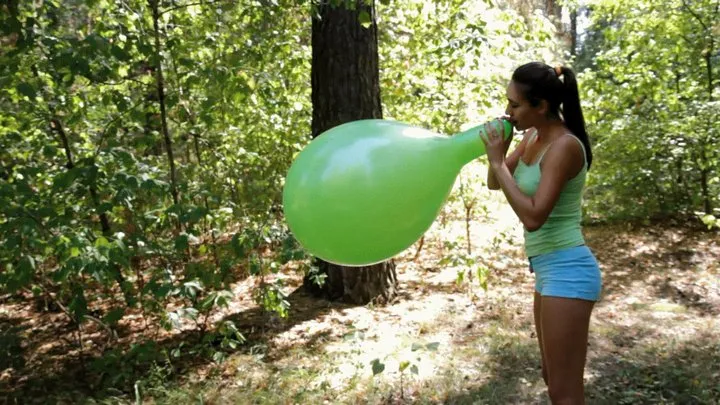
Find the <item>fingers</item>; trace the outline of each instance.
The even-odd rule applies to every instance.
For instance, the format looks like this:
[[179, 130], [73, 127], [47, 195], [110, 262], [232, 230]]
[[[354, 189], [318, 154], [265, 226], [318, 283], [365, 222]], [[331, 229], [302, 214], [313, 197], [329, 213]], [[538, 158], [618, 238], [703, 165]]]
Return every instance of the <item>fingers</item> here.
[[502, 118], [497, 118], [484, 124], [484, 131], [480, 131], [480, 136], [485, 144], [493, 144], [497, 143], [497, 141], [502, 139], [503, 137], [500, 131], [503, 127]]
[[485, 131], [481, 130], [479, 132], [479, 136], [483, 143], [487, 146], [488, 142], [489, 144], [489, 140], [487, 137], [487, 128], [485, 128]]
[[498, 124], [502, 125], [499, 119], [496, 119], [488, 123], [488, 135], [493, 139], [498, 137], [499, 135], [497, 128], [498, 130]]
[[497, 123], [497, 126], [496, 126], [498, 134], [501, 138], [505, 138], [506, 136], [509, 141], [512, 137], [512, 128], [509, 133], [510, 134], [506, 134], [504, 121], [509, 120], [509, 116], [503, 116], [501, 117], [496, 119]]

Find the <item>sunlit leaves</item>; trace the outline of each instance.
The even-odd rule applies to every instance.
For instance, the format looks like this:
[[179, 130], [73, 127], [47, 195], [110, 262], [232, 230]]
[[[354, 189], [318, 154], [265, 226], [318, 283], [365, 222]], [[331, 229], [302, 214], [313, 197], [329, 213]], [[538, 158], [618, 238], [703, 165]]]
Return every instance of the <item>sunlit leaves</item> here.
[[379, 22], [382, 92], [384, 112], [387, 117], [413, 123], [447, 134], [455, 133], [465, 127], [502, 113], [505, 105], [505, 87], [514, 68], [525, 61], [538, 59], [550, 62], [560, 57], [560, 44], [552, 40], [555, 27], [541, 14], [530, 16], [527, 20], [511, 8], [496, 8], [482, 1], [466, 2], [449, 0], [433, 2], [407, 0], [399, 3], [393, 2], [391, 7], [378, 7]]
[[[13, 291], [39, 285], [57, 293], [78, 323], [103, 294], [121, 288], [129, 306], [140, 297], [147, 311], [162, 313], [164, 302], [172, 297], [187, 300], [189, 308], [172, 320], [182, 322], [197, 304], [202, 311], [227, 304], [227, 296], [220, 291], [232, 271], [243, 261], [258, 276], [278, 270], [277, 262], [252, 252], [260, 245], [288, 239], [286, 234], [274, 234], [269, 225], [277, 220], [282, 178], [296, 149], [309, 139], [309, 46], [306, 10], [286, 0], [264, 5], [251, 2], [191, 5], [162, 2], [160, 28], [163, 53], [156, 56], [151, 34], [152, 27], [147, 0], [133, 0], [121, 2], [73, 0], [66, 2], [19, 3], [17, 13], [3, 19], [4, 32], [19, 34], [0, 54], [0, 162], [0, 215], [0, 258], [4, 270], [0, 276], [0, 289]], [[161, 134], [156, 75], [157, 63], [163, 64], [168, 126], [173, 138], [181, 202], [170, 204], [166, 150]], [[244, 237], [244, 242], [234, 253], [217, 246], [217, 237], [237, 224], [259, 232]], [[280, 293], [268, 290], [267, 304], [286, 314], [287, 306]], [[104, 319], [115, 324], [125, 312], [113, 309]], [[302, 256], [288, 248], [288, 258]]]
[[720, 72], [720, 59], [704, 59], [703, 52], [710, 44], [709, 25], [717, 11], [709, 1], [689, 2], [676, 1], [664, 4], [652, 1], [595, 1], [590, 3], [592, 23], [590, 41], [580, 59], [593, 69], [585, 72], [582, 81], [591, 135], [596, 140], [597, 164], [590, 179], [589, 205], [593, 216], [635, 216], [688, 214], [697, 209], [705, 209], [718, 203], [718, 187], [709, 180], [720, 165], [717, 142], [718, 121], [711, 116], [718, 114], [717, 104], [710, 99], [717, 98], [718, 80], [708, 81], [708, 68], [717, 76]]

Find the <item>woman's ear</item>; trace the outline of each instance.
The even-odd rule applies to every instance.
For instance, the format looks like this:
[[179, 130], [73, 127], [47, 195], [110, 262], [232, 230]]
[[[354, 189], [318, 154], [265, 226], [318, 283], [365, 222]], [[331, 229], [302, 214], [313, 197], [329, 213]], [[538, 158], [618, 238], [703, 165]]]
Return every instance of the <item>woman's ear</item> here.
[[537, 107], [538, 111], [539, 114], [543, 116], [548, 116], [550, 110], [548, 101], [544, 99], [540, 99]]

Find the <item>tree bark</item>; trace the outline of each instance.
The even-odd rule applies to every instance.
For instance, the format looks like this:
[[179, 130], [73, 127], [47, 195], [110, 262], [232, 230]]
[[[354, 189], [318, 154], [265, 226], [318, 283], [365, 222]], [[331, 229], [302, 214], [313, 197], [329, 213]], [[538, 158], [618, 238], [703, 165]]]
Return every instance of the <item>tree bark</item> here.
[[[313, 138], [331, 128], [346, 122], [363, 119], [382, 118], [379, 81], [379, 67], [377, 41], [377, 29], [373, 4], [368, 4], [363, 0], [356, 0], [353, 7], [335, 7], [325, 4], [319, 5], [312, 22], [312, 101], [313, 105], [312, 132]], [[323, 286], [319, 287], [306, 277], [304, 286], [317, 295], [323, 295], [332, 300], [338, 299], [357, 304], [365, 304], [371, 302], [388, 302], [396, 295], [397, 279], [394, 260], [363, 267], [343, 267], [317, 259], [316, 263], [322, 273], [328, 275]], [[365, 18], [366, 28], [360, 21], [361, 14]]]

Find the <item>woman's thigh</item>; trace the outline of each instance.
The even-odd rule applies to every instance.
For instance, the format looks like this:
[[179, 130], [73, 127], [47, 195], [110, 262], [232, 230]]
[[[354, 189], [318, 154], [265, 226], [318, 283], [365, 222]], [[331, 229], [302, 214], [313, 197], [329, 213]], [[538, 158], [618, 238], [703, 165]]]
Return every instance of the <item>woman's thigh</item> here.
[[572, 390], [582, 389], [583, 377], [587, 348], [589, 323], [594, 302], [585, 300], [556, 297], [542, 297], [541, 310], [541, 319], [543, 350], [544, 358], [548, 372], [549, 382], [551, 386], [556, 382], [566, 387], [573, 386]]

